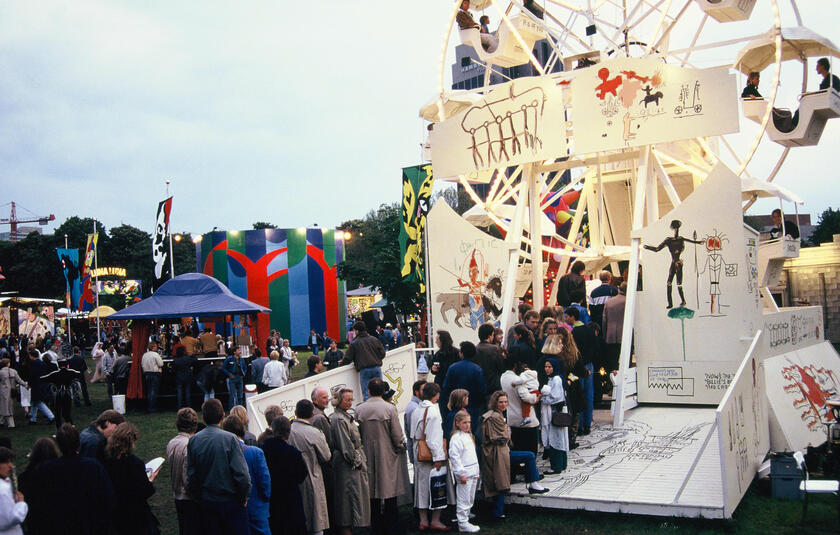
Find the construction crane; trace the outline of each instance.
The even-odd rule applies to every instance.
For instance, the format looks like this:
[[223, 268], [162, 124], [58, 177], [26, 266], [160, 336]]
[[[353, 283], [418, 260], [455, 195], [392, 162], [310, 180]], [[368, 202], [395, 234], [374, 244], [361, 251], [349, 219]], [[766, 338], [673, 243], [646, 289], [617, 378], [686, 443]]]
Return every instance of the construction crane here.
[[[48, 216], [34, 216], [30, 218], [22, 219], [17, 219], [16, 208], [16, 203], [13, 201], [2, 206], [10, 205], [11, 206], [9, 218], [0, 218], [0, 224], [10, 224], [10, 240], [8, 241], [14, 242], [18, 241], [18, 224], [23, 223], [32, 223], [36, 222], [40, 225], [46, 225], [51, 221], [55, 221], [55, 215], [51, 214]], [[28, 209], [22, 208], [31, 213]]]

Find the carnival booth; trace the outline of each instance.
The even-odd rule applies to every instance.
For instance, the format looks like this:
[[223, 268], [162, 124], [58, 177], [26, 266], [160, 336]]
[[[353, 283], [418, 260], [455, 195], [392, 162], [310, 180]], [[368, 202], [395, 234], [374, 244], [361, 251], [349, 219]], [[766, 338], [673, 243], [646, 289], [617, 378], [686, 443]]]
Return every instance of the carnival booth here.
[[[234, 315], [247, 315], [255, 320], [251, 324], [256, 324], [256, 315], [269, 313], [270, 309], [234, 295], [224, 284], [210, 276], [199, 273], [187, 273], [173, 278], [162, 285], [152, 296], [109, 316], [110, 320], [132, 320], [132, 361], [126, 399], [139, 399], [143, 397], [142, 373], [140, 363], [141, 358], [147, 347], [153, 324], [159, 321], [168, 323], [179, 322], [183, 318], [222, 318], [226, 321]], [[166, 391], [168, 382], [174, 383], [174, 377], [168, 371], [168, 358], [163, 381], [162, 392]], [[211, 361], [217, 359], [199, 359], [201, 366], [212, 365]], [[253, 338], [259, 339], [261, 334], [253, 333]]]

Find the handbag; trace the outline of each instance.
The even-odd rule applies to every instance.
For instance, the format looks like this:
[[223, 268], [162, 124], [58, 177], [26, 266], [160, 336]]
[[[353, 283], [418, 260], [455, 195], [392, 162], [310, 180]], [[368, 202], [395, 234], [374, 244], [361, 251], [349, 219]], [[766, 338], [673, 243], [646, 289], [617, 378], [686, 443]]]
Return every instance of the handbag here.
[[[428, 407], [425, 408], [423, 419], [423, 438], [418, 439], [417, 444], [417, 460], [421, 462], [434, 462], [433, 455], [426, 441], [426, 419], [428, 411]], [[446, 440], [443, 439], [443, 448], [445, 453], [447, 450]]]
[[557, 427], [569, 427], [572, 422], [572, 415], [569, 413], [562, 410], [565, 406], [565, 402], [562, 402], [551, 405], [551, 425]]
[[446, 508], [448, 504], [447, 487], [447, 468], [444, 466], [439, 469], [435, 469], [431, 470], [429, 478], [430, 504], [429, 509], [433, 510], [437, 510]]

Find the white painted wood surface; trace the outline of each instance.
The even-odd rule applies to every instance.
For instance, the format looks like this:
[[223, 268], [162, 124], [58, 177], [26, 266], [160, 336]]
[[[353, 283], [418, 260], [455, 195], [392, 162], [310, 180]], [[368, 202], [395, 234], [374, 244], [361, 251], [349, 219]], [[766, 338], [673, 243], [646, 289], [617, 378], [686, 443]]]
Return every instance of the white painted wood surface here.
[[[513, 483], [509, 501], [551, 508], [578, 509], [658, 515], [721, 518], [723, 514], [723, 498], [715, 430], [706, 448], [701, 452], [701, 447], [708, 431], [714, 427], [715, 410], [707, 408], [688, 408], [642, 407], [628, 412], [623, 426], [595, 425], [590, 435], [577, 438], [581, 446], [569, 453], [569, 469], [558, 475], [549, 475], [540, 483], [550, 489], [549, 494], [529, 496], [524, 483]], [[701, 457], [677, 502], [675, 500], [698, 453]]]

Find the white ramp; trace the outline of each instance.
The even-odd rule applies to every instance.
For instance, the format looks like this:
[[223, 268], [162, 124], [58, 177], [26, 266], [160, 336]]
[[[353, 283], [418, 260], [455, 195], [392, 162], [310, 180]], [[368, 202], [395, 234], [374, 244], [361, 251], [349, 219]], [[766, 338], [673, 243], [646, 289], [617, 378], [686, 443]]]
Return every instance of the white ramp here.
[[724, 503], [714, 408], [640, 407], [629, 412], [623, 425], [617, 428], [610, 425], [594, 426], [590, 435], [577, 438], [580, 446], [569, 453], [569, 468], [559, 475], [549, 475], [540, 483], [550, 489], [549, 494], [530, 496], [524, 483], [513, 484], [509, 502], [554, 508], [655, 515], [718, 518], [724, 518]]

